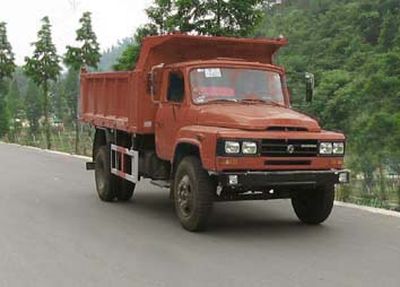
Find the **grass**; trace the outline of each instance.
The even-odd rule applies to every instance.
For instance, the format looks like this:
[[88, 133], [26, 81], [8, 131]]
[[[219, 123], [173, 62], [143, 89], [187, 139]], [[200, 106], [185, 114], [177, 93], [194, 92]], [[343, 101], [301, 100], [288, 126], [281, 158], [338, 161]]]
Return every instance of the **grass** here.
[[[88, 156], [92, 156], [93, 131], [90, 127], [82, 126], [80, 133], [80, 139], [78, 147], [78, 152], [76, 152], [75, 143], [75, 131], [71, 129], [59, 130], [52, 130], [51, 135], [52, 150], [64, 152], [72, 154], [78, 154]], [[19, 134], [14, 136], [13, 138], [6, 138], [5, 141], [7, 142], [11, 142], [23, 145], [32, 146], [44, 149], [47, 147], [45, 135], [44, 131], [41, 131], [34, 135], [30, 134], [27, 130], [22, 130]]]
[[336, 195], [336, 199], [345, 202], [354, 203], [354, 204], [387, 209], [392, 210], [400, 211], [400, 179], [386, 178], [384, 182], [385, 189], [384, 194], [381, 190], [380, 184], [378, 179], [375, 179], [372, 184], [370, 189], [366, 188], [363, 180], [359, 179], [355, 179], [350, 182], [350, 184], [340, 186]]

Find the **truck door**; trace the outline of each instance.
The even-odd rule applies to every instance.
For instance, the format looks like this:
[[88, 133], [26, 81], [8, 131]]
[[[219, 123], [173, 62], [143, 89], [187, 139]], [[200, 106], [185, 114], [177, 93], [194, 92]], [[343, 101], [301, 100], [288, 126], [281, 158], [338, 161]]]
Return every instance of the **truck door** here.
[[184, 77], [181, 71], [170, 71], [164, 78], [167, 82], [167, 84], [162, 92], [160, 107], [157, 112], [155, 124], [156, 124], [156, 150], [159, 157], [165, 160], [171, 160], [173, 156], [175, 141], [178, 130], [183, 124], [184, 113], [186, 109], [184, 109], [185, 91]]

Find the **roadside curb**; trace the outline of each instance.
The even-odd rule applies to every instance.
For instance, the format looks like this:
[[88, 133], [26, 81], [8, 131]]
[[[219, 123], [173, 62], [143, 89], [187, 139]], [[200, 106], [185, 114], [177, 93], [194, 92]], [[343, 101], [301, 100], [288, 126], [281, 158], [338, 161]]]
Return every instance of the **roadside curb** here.
[[1, 141], [0, 140], [0, 144], [4, 144], [32, 150], [50, 153], [53, 154], [58, 155], [71, 157], [84, 160], [92, 160], [92, 158], [90, 157], [79, 155], [62, 152], [53, 150], [43, 149], [36, 147], [24, 145], [22, 145], [14, 143], [9, 143]]
[[384, 215], [389, 216], [400, 218], [400, 212], [393, 211], [384, 209], [371, 207], [358, 205], [350, 203], [338, 201], [334, 201], [336, 206], [345, 207], [362, 210], [365, 211], [376, 214]]

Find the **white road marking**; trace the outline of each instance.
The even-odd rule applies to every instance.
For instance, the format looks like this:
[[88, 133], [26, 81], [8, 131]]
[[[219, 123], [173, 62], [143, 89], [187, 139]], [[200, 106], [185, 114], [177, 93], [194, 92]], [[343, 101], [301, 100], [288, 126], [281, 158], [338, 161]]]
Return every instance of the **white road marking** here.
[[393, 211], [384, 209], [371, 207], [358, 205], [350, 203], [345, 202], [335, 201], [335, 205], [338, 206], [351, 208], [366, 211], [371, 213], [383, 215], [396, 217], [400, 218], [400, 212]]
[[53, 150], [43, 149], [36, 147], [23, 145], [12, 143], [5, 143], [7, 142], [0, 141], [1, 144], [5, 144], [14, 146], [27, 149], [33, 150], [50, 153], [53, 154], [65, 156], [72, 157], [85, 160], [91, 161], [93, 159], [90, 157], [79, 155], [72, 154], [58, 151]]

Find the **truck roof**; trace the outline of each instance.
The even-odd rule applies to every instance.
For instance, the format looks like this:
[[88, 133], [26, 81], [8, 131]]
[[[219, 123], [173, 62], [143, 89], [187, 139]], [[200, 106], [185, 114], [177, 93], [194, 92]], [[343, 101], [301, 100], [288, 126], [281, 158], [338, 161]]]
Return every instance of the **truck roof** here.
[[264, 38], [260, 39], [239, 38], [206, 36], [199, 36], [183, 34], [167, 34], [169, 35], [153, 36], [145, 38], [142, 43], [141, 53], [135, 69], [142, 70], [149, 70], [154, 66], [162, 63], [169, 64], [200, 60], [209, 60], [219, 58], [239, 58], [249, 62], [258, 62], [266, 64], [272, 64], [273, 60], [273, 56], [277, 50], [287, 44], [287, 40], [283, 38], [271, 39]]

